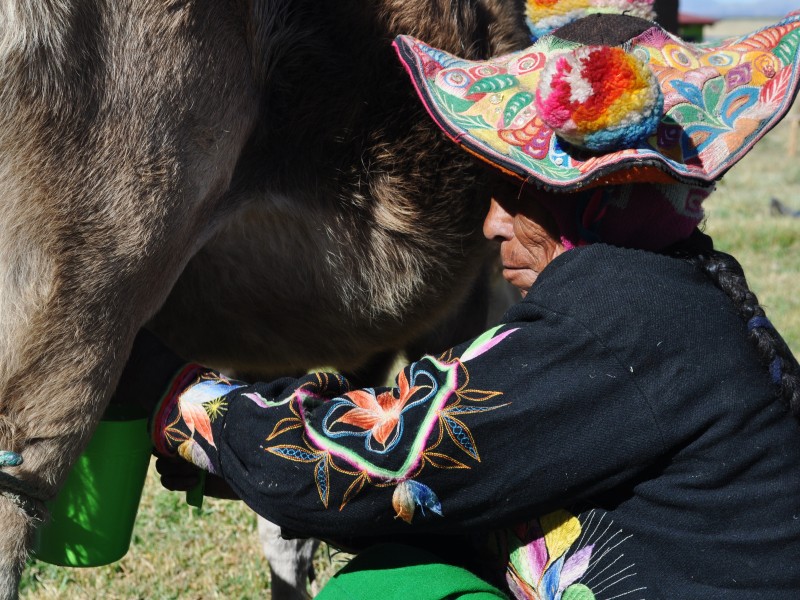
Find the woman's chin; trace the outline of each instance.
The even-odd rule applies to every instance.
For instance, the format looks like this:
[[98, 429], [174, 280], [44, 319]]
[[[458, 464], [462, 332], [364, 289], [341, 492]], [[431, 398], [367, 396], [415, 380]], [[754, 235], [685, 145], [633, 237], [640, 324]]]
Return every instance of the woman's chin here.
[[515, 269], [507, 268], [503, 270], [503, 276], [506, 281], [519, 290], [523, 299], [527, 294], [528, 290], [536, 279], [536, 274], [527, 269]]

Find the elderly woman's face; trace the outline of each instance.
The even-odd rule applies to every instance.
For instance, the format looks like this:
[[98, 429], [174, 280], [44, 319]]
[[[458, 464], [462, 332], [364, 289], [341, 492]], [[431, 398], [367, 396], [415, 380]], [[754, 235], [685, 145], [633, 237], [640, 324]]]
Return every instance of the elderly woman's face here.
[[519, 190], [503, 185], [495, 193], [483, 226], [483, 234], [489, 239], [499, 242], [504, 278], [520, 290], [523, 298], [542, 270], [555, 258], [566, 250], [561, 242], [552, 216], [532, 197], [518, 197]]

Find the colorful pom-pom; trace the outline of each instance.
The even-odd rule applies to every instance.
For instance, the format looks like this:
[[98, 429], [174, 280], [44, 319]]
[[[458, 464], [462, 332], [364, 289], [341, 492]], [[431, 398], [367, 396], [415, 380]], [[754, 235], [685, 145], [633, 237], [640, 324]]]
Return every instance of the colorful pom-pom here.
[[608, 151], [634, 147], [656, 131], [663, 109], [663, 95], [655, 77], [647, 65], [618, 47], [598, 46], [587, 46], [552, 57], [543, 69], [536, 95], [536, 106], [539, 117], [563, 140], [575, 146], [594, 151]]
[[14, 467], [19, 466], [23, 463], [23, 459], [21, 455], [15, 452], [9, 451], [0, 451], [0, 467]]
[[651, 20], [655, 20], [655, 13], [653, 8], [654, 0], [526, 0], [526, 19], [532, 35], [534, 39], [544, 36], [569, 23], [594, 13], [608, 13], [625, 14]]

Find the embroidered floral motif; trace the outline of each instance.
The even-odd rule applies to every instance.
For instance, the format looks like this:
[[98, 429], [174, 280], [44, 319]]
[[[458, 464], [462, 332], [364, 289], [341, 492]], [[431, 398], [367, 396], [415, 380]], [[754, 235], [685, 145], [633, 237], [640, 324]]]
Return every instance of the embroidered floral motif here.
[[613, 521], [607, 522], [603, 511], [589, 511], [585, 525], [576, 517], [564, 510], [559, 510], [496, 535], [496, 550], [507, 558], [507, 583], [514, 596], [520, 600], [598, 600], [611, 597], [626, 597], [634, 592], [644, 592], [647, 588], [630, 584], [634, 574], [632, 563], [626, 563], [620, 547], [628, 538], [621, 530], [613, 528]]
[[[211, 372], [205, 372], [198, 381], [185, 389], [178, 399], [178, 412], [174, 421], [166, 426], [164, 430], [165, 439], [172, 444], [178, 444], [177, 452], [182, 458], [211, 473], [215, 473], [210, 459], [205, 451], [194, 438], [195, 433], [202, 437], [212, 448], [216, 446], [210, 424], [227, 411], [227, 403], [224, 398], [227, 394], [244, 385], [237, 382], [233, 382], [221, 375]], [[188, 434], [176, 427], [182, 420], [190, 430]]]
[[[498, 391], [489, 391], [471, 388], [467, 362], [487, 352], [517, 329], [500, 332], [498, 326], [475, 340], [460, 357], [444, 355], [438, 359], [428, 357], [412, 365], [398, 375], [398, 388], [378, 393], [371, 389], [345, 393], [326, 402], [324, 408], [318, 405], [325, 400], [319, 395], [326, 385], [321, 379], [303, 386], [295, 392], [289, 406], [293, 416], [280, 420], [267, 439], [268, 443], [292, 430], [303, 428], [303, 445], [281, 444], [266, 447], [266, 451], [285, 459], [311, 465], [321, 502], [327, 508], [330, 502], [331, 474], [336, 472], [350, 482], [340, 502], [340, 511], [368, 484], [379, 488], [402, 485], [403, 509], [398, 511], [413, 518], [413, 507], [420, 506], [440, 514], [441, 508], [433, 490], [413, 480], [427, 466], [440, 469], [469, 469], [466, 460], [480, 461], [478, 446], [464, 417], [505, 407], [486, 403], [502, 394]], [[320, 429], [310, 422], [305, 413], [307, 406], [316, 406], [318, 410], [325, 410]], [[364, 438], [364, 450], [358, 452], [343, 442], [352, 437]], [[444, 440], [450, 440], [454, 448], [466, 455], [461, 461], [442, 448]], [[405, 432], [404, 421], [413, 416], [415, 426], [410, 433]]]
[[[333, 406], [329, 409], [323, 422], [323, 429], [326, 435], [333, 438], [351, 436], [365, 437], [365, 447], [372, 452], [385, 453], [391, 451], [402, 437], [404, 412], [427, 401], [431, 397], [430, 393], [413, 402], [409, 401], [423, 388], [435, 393], [435, 386], [410, 385], [404, 371], [398, 375], [398, 388], [376, 395], [372, 389], [354, 391], [332, 401]], [[339, 425], [349, 425], [355, 430], [343, 429]], [[373, 440], [382, 446], [376, 449], [373, 445]]]
[[514, 173], [565, 189], [578, 189], [592, 178], [652, 161], [671, 174], [699, 181], [713, 181], [735, 163], [789, 108], [798, 87], [797, 65], [800, 60], [800, 15], [794, 13], [778, 24], [743, 38], [729, 40], [716, 47], [688, 44], [655, 26], [625, 44], [624, 48], [650, 67], [657, 79], [664, 96], [664, 112], [656, 131], [651, 137], [597, 160], [594, 154], [571, 149], [567, 155], [538, 113], [536, 96], [545, 68], [545, 57], [563, 56], [581, 45], [553, 36], [544, 36], [529, 48], [480, 63], [463, 60], [430, 47], [410, 37], [401, 36], [396, 43], [401, 59], [405, 62], [429, 111], [451, 138], [495, 164]]

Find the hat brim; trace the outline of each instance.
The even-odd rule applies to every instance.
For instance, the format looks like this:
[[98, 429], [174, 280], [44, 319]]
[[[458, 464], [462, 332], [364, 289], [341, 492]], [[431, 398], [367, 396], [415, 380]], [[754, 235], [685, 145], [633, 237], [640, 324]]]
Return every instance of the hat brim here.
[[408, 36], [398, 36], [394, 45], [430, 115], [446, 134], [465, 149], [504, 172], [546, 188], [565, 192], [599, 185], [636, 182], [680, 183], [710, 187], [787, 114], [798, 92], [800, 77], [800, 10], [772, 26], [716, 45], [687, 43], [655, 25], [622, 46], [650, 66], [664, 95], [664, 114], [654, 134], [632, 147], [601, 153], [577, 149], [562, 141], [537, 117], [534, 99], [539, 77], [548, 58], [581, 46], [553, 35], [543, 37], [527, 49], [485, 61], [466, 61]]

